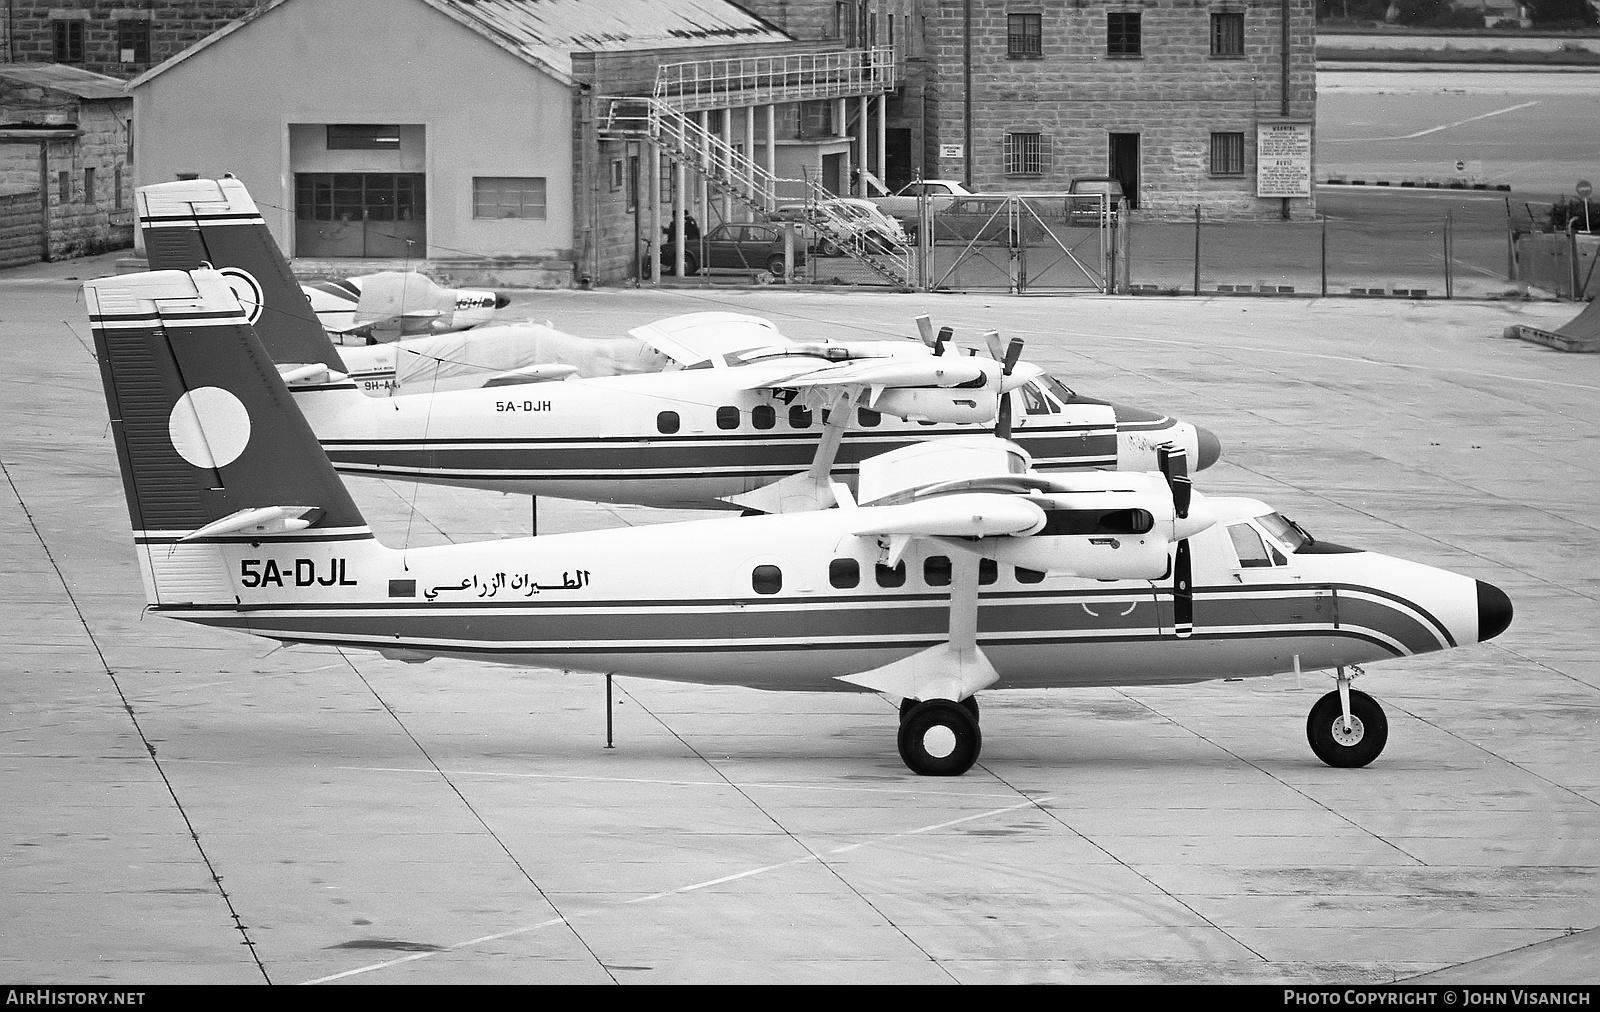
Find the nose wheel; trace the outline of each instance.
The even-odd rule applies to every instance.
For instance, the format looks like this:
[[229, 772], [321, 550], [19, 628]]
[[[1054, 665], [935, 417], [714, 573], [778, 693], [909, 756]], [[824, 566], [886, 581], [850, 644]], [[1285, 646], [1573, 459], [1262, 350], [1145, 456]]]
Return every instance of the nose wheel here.
[[975, 700], [972, 705], [945, 699], [902, 702], [898, 746], [900, 755], [908, 768], [921, 776], [957, 776], [963, 774], [976, 762], [981, 750], [981, 734], [978, 723]]
[[1349, 717], [1347, 722], [1338, 689], [1327, 693], [1313, 707], [1307, 720], [1307, 736], [1313, 753], [1326, 764], [1340, 768], [1363, 767], [1377, 758], [1385, 746], [1388, 732], [1387, 721], [1382, 707], [1370, 696], [1357, 690], [1349, 689]]

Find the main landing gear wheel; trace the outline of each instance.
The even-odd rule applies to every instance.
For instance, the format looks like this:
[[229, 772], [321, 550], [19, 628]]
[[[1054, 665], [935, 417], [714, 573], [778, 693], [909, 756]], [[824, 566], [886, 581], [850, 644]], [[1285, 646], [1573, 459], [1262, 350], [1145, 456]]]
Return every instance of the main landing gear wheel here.
[[976, 717], [967, 706], [950, 700], [934, 699], [902, 705], [902, 717], [898, 737], [899, 752], [907, 767], [920, 776], [958, 776], [967, 771], [976, 761], [981, 750], [981, 735]]
[[1307, 718], [1307, 737], [1314, 754], [1326, 764], [1339, 768], [1363, 767], [1377, 758], [1386, 745], [1388, 729], [1386, 717], [1380, 705], [1366, 693], [1351, 689], [1349, 695], [1352, 727], [1346, 730], [1338, 691], [1331, 691], [1318, 700]]

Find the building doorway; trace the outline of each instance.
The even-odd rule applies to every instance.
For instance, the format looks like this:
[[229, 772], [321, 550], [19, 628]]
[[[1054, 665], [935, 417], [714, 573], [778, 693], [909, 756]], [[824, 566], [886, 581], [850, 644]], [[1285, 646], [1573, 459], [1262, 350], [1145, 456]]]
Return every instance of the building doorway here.
[[296, 257], [424, 259], [427, 255], [426, 236], [425, 173], [295, 173]]
[[1138, 209], [1139, 203], [1140, 134], [1136, 133], [1110, 133], [1109, 138], [1109, 174], [1120, 182], [1129, 209]]

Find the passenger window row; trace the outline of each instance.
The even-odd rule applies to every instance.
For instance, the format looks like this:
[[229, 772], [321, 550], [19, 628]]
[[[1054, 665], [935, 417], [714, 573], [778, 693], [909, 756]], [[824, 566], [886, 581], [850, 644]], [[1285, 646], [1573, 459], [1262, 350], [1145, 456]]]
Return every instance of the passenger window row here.
[[[861, 584], [861, 564], [855, 558], [835, 558], [829, 564], [829, 582], [834, 589], [853, 589]], [[926, 586], [940, 588], [949, 586], [952, 581], [953, 567], [950, 557], [940, 555], [923, 559], [923, 582]], [[757, 594], [769, 595], [778, 593], [782, 588], [782, 573], [779, 567], [765, 564], [754, 567], [752, 574], [752, 588]], [[907, 565], [904, 560], [893, 567], [874, 564], [874, 578], [878, 587], [889, 589], [903, 587], [907, 580]], [[993, 560], [979, 559], [979, 585], [986, 586], [997, 583], [1000, 568]], [[1046, 573], [1016, 566], [1015, 577], [1020, 584], [1038, 584], [1044, 580]]]
[[[757, 430], [770, 430], [777, 425], [777, 410], [771, 405], [761, 404], [751, 409], [749, 413], [750, 426]], [[714, 414], [718, 430], [731, 431], [741, 427], [743, 419], [741, 410], [736, 406], [719, 406]], [[801, 405], [791, 405], [787, 412], [787, 422], [791, 429], [809, 429], [814, 423], [814, 411]], [[657, 431], [663, 434], [673, 434], [679, 431], [682, 423], [678, 412], [668, 410], [657, 413]], [[857, 422], [860, 427], [869, 428], [878, 426], [883, 418], [879, 411], [858, 407]], [[826, 424], [828, 413], [824, 408], [821, 421]]]

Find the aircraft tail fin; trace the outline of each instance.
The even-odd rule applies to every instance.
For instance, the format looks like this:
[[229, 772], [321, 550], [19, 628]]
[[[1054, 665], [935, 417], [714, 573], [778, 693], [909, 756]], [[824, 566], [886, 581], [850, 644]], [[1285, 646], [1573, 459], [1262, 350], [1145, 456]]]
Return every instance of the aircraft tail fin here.
[[86, 283], [84, 288], [131, 521], [151, 604], [236, 602], [219, 545], [229, 540], [371, 540], [371, 532], [252, 331], [227, 278], [215, 270], [153, 272], [100, 279]]
[[245, 185], [236, 178], [175, 180], [138, 188], [135, 197], [149, 265], [152, 271], [216, 269], [228, 279], [267, 353], [274, 362], [285, 364], [324, 364], [336, 371], [346, 371], [337, 349], [323, 329]]

